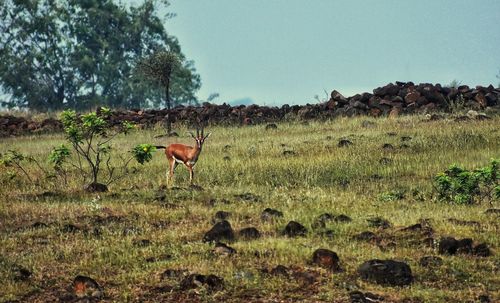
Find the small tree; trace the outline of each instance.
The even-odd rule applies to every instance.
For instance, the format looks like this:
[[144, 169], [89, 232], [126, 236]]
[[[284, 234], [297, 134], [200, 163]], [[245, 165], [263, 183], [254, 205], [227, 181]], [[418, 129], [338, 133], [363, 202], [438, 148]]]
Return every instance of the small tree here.
[[434, 179], [435, 187], [441, 200], [458, 204], [472, 204], [480, 197], [489, 199], [491, 201], [494, 199], [500, 199], [500, 160], [492, 160], [489, 166], [474, 170], [468, 170], [456, 165], [450, 166], [448, 170], [437, 175]]
[[[155, 82], [164, 88], [165, 92], [165, 103], [168, 110], [170, 111], [171, 107], [170, 91], [171, 81], [174, 73], [179, 72], [182, 66], [181, 60], [177, 54], [169, 51], [159, 51], [151, 55], [151, 56], [140, 61], [137, 66], [138, 70], [147, 78]], [[171, 121], [169, 116], [167, 116], [167, 132], [171, 134]]]
[[[110, 110], [106, 108], [101, 108], [100, 113], [94, 112], [78, 116], [74, 110], [67, 110], [60, 114], [67, 140], [72, 144], [73, 149], [77, 155], [77, 163], [71, 163], [81, 174], [85, 182], [88, 183], [87, 188], [90, 191], [106, 191], [108, 185], [126, 175], [126, 168], [132, 158], [128, 159], [122, 159], [121, 174], [117, 175], [117, 170], [111, 163], [111, 152], [112, 148], [109, 144], [117, 135], [127, 133], [134, 126], [128, 122], [123, 122], [121, 126], [116, 128], [111, 127], [106, 120], [110, 115]], [[64, 149], [60, 149], [53, 157], [53, 164], [59, 167], [66, 156]], [[107, 172], [107, 179], [104, 184], [99, 183], [99, 176], [104, 165]], [[64, 159], [58, 162], [62, 158]]]

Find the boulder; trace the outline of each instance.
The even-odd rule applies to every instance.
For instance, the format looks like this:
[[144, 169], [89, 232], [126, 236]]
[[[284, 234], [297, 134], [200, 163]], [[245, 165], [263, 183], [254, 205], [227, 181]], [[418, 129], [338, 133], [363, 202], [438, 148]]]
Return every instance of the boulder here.
[[413, 280], [412, 272], [410, 266], [404, 262], [389, 260], [383, 260], [374, 259], [365, 262], [358, 267], [358, 272], [362, 279], [382, 285], [397, 286], [403, 286], [411, 284]]

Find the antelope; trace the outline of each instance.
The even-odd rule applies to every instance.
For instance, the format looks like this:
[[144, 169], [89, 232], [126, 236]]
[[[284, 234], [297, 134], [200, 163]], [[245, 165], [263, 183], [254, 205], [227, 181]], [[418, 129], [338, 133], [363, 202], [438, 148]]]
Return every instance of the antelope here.
[[167, 172], [167, 186], [169, 185], [169, 181], [173, 179], [175, 169], [179, 163], [184, 164], [188, 170], [190, 175], [190, 185], [194, 184], [193, 183], [194, 173], [193, 169], [197, 161], [202, 149], [204, 142], [212, 133], [208, 133], [205, 137], [203, 128], [196, 130], [196, 137], [191, 131], [190, 134], [196, 142], [196, 144], [194, 147], [182, 144], [176, 144], [178, 143], [171, 144], [167, 147], [163, 146], [156, 146], [156, 148], [165, 149], [165, 153], [169, 164], [169, 169]]

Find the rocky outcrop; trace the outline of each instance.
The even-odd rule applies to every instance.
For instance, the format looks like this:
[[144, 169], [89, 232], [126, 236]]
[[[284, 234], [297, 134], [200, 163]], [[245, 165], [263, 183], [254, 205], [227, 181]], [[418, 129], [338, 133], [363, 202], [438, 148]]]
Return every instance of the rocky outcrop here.
[[[439, 84], [403, 82], [396, 82], [374, 89], [372, 93], [367, 92], [349, 97], [345, 97], [336, 90], [332, 91], [328, 101], [316, 104], [296, 105], [291, 106], [287, 104], [280, 107], [272, 107], [253, 105], [248, 106], [242, 105], [233, 107], [226, 104], [220, 105], [204, 103], [200, 106], [179, 106], [170, 110], [164, 109], [158, 109], [142, 110], [138, 109], [124, 110], [114, 110], [108, 121], [113, 125], [119, 125], [124, 121], [133, 122], [141, 127], [145, 128], [160, 124], [165, 124], [169, 119], [171, 123], [181, 123], [189, 126], [214, 124], [221, 125], [245, 125], [270, 123], [296, 117], [303, 120], [314, 119], [326, 119], [339, 116], [345, 116], [368, 115], [376, 117], [383, 116], [395, 117], [402, 114], [425, 113], [461, 108], [465, 109], [480, 110], [490, 107], [500, 107], [500, 88], [478, 86], [474, 88], [464, 85], [454, 88], [446, 87]], [[62, 131], [62, 124], [58, 120], [51, 118], [38, 122], [22, 117], [17, 117], [10, 115], [0, 115], [0, 136], [12, 136], [32, 133]]]

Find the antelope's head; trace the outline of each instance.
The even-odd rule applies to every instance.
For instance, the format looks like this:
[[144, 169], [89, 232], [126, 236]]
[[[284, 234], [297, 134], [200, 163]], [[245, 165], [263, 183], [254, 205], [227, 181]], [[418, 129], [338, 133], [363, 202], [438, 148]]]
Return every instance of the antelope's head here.
[[208, 133], [205, 137], [203, 127], [201, 130], [197, 128], [196, 133], [196, 137], [191, 131], [190, 133], [193, 138], [196, 142], [198, 148], [201, 149], [203, 145], [205, 140], [212, 134], [210, 133]]

